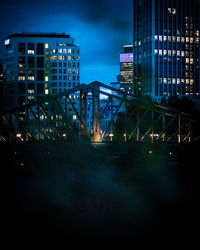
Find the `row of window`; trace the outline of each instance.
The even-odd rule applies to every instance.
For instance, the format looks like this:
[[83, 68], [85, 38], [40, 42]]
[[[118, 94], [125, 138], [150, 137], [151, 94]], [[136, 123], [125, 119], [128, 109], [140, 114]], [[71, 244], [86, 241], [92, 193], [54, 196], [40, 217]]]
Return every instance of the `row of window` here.
[[51, 55], [50, 60], [55, 61], [67, 61], [65, 60], [72, 61], [70, 60], [74, 61], [76, 60], [79, 61], [80, 57], [81, 56], [65, 56], [59, 55], [61, 56], [52, 56]]
[[[196, 37], [194, 40], [194, 37], [187, 37], [173, 36], [169, 36], [155, 35], [155, 41], [159, 41], [158, 40], [162, 42], [163, 41], [176, 42], [180, 42], [185, 43], [183, 42], [190, 43], [194, 43], [194, 41], [197, 43], [199, 43], [199, 37]], [[139, 42], [138, 43], [139, 45]]]
[[194, 79], [188, 79], [172, 78], [159, 78], [159, 82], [161, 83], [168, 84], [182, 84], [180, 83], [184, 84], [189, 85], [187, 84], [193, 85], [194, 83]]
[[70, 74], [79, 74], [79, 69], [73, 68], [74, 69], [68, 68], [70, 69], [58, 69], [60, 70], [55, 69], [51, 70], [52, 75], [53, 74], [58, 74], [56, 73], [63, 74], [61, 73], [65, 74], [67, 73]]
[[63, 63], [61, 62], [60, 62], [56, 63], [58, 62], [54, 62], [50, 64], [52, 68], [62, 67], [66, 68], [65, 67], [71, 68], [72, 66], [73, 68], [76, 67], [78, 68], [80, 66], [79, 62], [72, 62], [74, 63], [68, 62], [69, 63], [64, 62]]
[[58, 54], [56, 53], [61, 54], [73, 54], [78, 53], [79, 55], [79, 49], [75, 50], [76, 49], [70, 49], [72, 48], [68, 49], [53, 49], [52, 52], [54, 54]]

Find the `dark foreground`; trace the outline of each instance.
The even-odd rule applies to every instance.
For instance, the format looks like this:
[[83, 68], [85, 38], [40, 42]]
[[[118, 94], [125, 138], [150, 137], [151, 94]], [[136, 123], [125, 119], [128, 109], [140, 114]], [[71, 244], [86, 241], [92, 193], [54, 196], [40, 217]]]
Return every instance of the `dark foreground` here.
[[158, 249], [179, 249], [185, 247], [191, 250], [196, 242], [198, 229], [197, 219], [199, 192], [198, 181], [199, 155], [199, 145], [188, 144], [176, 145], [115, 144], [93, 145], [83, 140], [77, 140], [72, 143], [22, 144], [15, 144], [11, 145], [1, 144], [1, 173], [3, 198], [1, 203], [4, 209], [2, 213], [3, 217], [3, 238], [8, 243], [23, 244], [28, 241], [27, 248], [41, 239], [47, 245], [53, 242], [64, 243], [66, 248], [71, 243], [75, 244], [83, 242], [94, 243], [94, 248], [100, 244], [109, 241], [113, 247], [123, 243], [123, 249], [127, 243], [132, 249], [147, 249], [151, 247]]

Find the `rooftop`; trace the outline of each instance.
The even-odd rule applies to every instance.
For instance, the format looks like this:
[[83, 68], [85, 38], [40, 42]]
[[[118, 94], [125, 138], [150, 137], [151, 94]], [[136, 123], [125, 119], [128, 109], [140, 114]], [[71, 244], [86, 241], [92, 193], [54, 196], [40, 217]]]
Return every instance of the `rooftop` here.
[[62, 33], [44, 33], [36, 32], [38, 33], [32, 32], [25, 32], [21, 33], [18, 33], [10, 35], [7, 37], [8, 39], [12, 38], [21, 37], [37, 37], [52, 38], [70, 38], [70, 35], [65, 34], [64, 32]]

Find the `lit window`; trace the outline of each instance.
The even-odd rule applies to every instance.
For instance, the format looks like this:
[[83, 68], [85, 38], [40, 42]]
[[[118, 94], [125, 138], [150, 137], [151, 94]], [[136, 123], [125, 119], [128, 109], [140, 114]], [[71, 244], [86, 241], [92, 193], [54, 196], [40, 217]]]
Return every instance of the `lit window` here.
[[155, 40], [158, 40], [158, 35], [155, 35]]
[[48, 43], [45, 43], [45, 47], [47, 50], [48, 46]]
[[195, 38], [195, 41], [198, 45], [199, 43], [199, 38], [197, 38], [199, 37]]
[[190, 79], [190, 84], [193, 85], [194, 81], [193, 79]]
[[164, 78], [163, 82], [166, 84], [167, 84], [167, 78]]
[[177, 78], [177, 84], [180, 84], [180, 78]]
[[63, 53], [66, 54], [67, 52], [67, 50], [65, 49], [63, 49]]
[[176, 55], [176, 50], [173, 50], [173, 55]]
[[27, 50], [27, 54], [31, 54], [34, 55], [34, 50]]
[[177, 37], [177, 42], [180, 42], [180, 36]]
[[68, 56], [68, 60], [71, 61], [71, 56]]
[[57, 60], [57, 56], [52, 56], [51, 59], [53, 60]]
[[194, 59], [192, 58], [190, 58], [190, 64], [193, 64], [194, 63]]
[[168, 12], [171, 14], [172, 13], [172, 9], [170, 8], [168, 8]]
[[34, 94], [34, 89], [28, 89], [28, 94]]
[[59, 60], [61, 61], [62, 60], [62, 56], [59, 56]]
[[168, 50], [168, 55], [171, 56], [171, 50]]
[[162, 55], [162, 50], [159, 50], [159, 55]]
[[177, 56], [180, 56], [180, 52], [181, 51], [177, 50]]
[[189, 58], [186, 58], [186, 63], [189, 64]]
[[189, 37], [186, 37], [186, 42], [189, 43]]
[[71, 54], [71, 49], [68, 49], [68, 53]]
[[194, 42], [194, 38], [192, 37], [190, 37], [190, 43], [193, 43]]
[[73, 115], [73, 120], [76, 120], [76, 115]]
[[62, 54], [62, 49], [60, 49], [59, 48], [58, 53]]
[[185, 52], [183, 50], [181, 53], [182, 57], [186, 56], [185, 55]]
[[18, 76], [18, 80], [21, 81], [25, 81], [25, 76]]
[[168, 36], [168, 39], [170, 43], [171, 41], [171, 36]]
[[172, 10], [172, 14], [176, 14], [176, 9], [174, 7]]
[[33, 81], [35, 80], [35, 77], [33, 76], [28, 76], [28, 80]]
[[53, 49], [53, 54], [57, 53], [57, 49]]
[[173, 78], [173, 84], [176, 84], [176, 78]]
[[45, 81], [48, 81], [49, 80], [48, 76], [45, 76]]
[[181, 37], [181, 42], [184, 43], [185, 41], [185, 37]]
[[28, 96], [28, 100], [34, 100], [34, 96]]
[[186, 84], [189, 84], [189, 79], [186, 79]]
[[45, 94], [48, 95], [49, 94], [49, 90], [47, 89], [45, 89]]
[[167, 41], [167, 36], [164, 36], [164, 41]]
[[167, 50], [164, 50], [164, 55], [167, 55]]
[[168, 84], [171, 84], [171, 78], [168, 78]]
[[162, 41], [162, 36], [159, 36], [159, 41]]

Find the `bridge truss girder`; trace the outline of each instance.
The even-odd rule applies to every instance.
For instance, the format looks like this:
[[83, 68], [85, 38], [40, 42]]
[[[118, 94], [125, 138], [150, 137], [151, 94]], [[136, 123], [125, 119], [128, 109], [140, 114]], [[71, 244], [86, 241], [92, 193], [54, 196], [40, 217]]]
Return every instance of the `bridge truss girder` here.
[[[18, 128], [14, 126], [18, 121], [26, 133], [26, 140], [32, 137], [40, 141], [41, 137], [41, 132], [42, 130], [49, 140], [57, 138], [66, 139], [66, 130], [72, 126], [70, 122], [68, 111], [68, 106], [72, 109], [79, 123], [79, 134], [88, 136], [93, 141], [100, 141], [104, 140], [107, 133], [113, 134], [113, 124], [122, 105], [124, 104], [124, 114], [125, 124], [126, 124], [127, 114], [127, 104], [131, 102], [136, 111], [136, 124], [133, 124], [133, 130], [128, 134], [126, 125], [124, 131], [124, 141], [144, 141], [149, 139], [148, 136], [151, 135], [150, 141], [152, 142], [164, 141], [162, 142], [168, 141], [177, 136], [177, 142], [186, 141], [186, 140], [191, 141], [192, 137], [191, 125], [193, 121], [191, 115], [160, 105], [147, 102], [114, 88], [98, 82], [93, 82], [87, 85], [82, 84], [74, 88], [55, 95], [45, 95], [42, 100], [17, 107], [8, 110], [4, 110], [1, 115], [1, 119], [5, 121], [8, 124], [11, 134], [8, 140], [12, 140], [12, 135], [13, 129], [17, 130]], [[92, 101], [92, 122], [93, 120], [92, 133], [87, 128], [87, 98], [89, 93], [91, 93]], [[104, 131], [101, 131], [100, 122], [101, 117], [109, 107], [111, 111], [110, 119]], [[104, 95], [108, 97], [107, 103], [101, 113], [100, 108], [100, 95]], [[31, 133], [26, 123], [30, 122], [30, 113], [35, 126], [36, 133]], [[79, 106], [76, 105], [70, 98], [71, 93], [79, 96]], [[170, 127], [176, 120], [177, 124], [177, 129], [167, 135]], [[155, 128], [160, 121], [162, 130], [155, 137]], [[18, 114], [23, 111], [25, 114], [25, 118], [24, 122], [20, 122]], [[150, 116], [151, 124], [145, 129], [146, 116]], [[44, 121], [52, 131], [53, 137], [48, 134], [45, 127]], [[184, 126], [188, 126], [188, 130], [187, 134], [180, 134], [184, 127]], [[113, 102], [114, 98], [119, 101], [118, 105], [114, 109]], [[57, 124], [58, 122], [62, 124], [61, 127], [65, 129], [59, 130]], [[62, 119], [58, 121], [55, 118], [60, 115]], [[0, 137], [1, 138], [5, 139], [1, 130]], [[40, 117], [42, 113], [43, 118]]]

